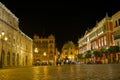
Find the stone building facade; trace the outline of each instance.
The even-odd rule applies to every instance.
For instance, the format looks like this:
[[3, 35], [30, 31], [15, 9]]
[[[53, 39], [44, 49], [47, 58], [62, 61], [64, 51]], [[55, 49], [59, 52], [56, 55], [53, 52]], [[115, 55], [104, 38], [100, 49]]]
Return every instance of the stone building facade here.
[[0, 67], [12, 67], [27, 66], [31, 66], [32, 64], [32, 49], [33, 43], [32, 39], [22, 32], [19, 28], [19, 21], [17, 17], [3, 4], [0, 1]]
[[119, 46], [120, 48], [120, 11], [119, 11], [113, 15], [112, 18], [114, 30], [113, 31], [114, 39], [115, 45]]
[[89, 50], [99, 50], [104, 47], [104, 48], [108, 48], [108, 47], [113, 45], [114, 44], [113, 33], [113, 25], [111, 17], [108, 17], [107, 13], [106, 15], [101, 21], [97, 22], [94, 28], [86, 31], [85, 35], [83, 37], [78, 40], [79, 54], [82, 53], [84, 53]]
[[[114, 41], [114, 45], [117, 46], [119, 46], [119, 51], [120, 49], [120, 11], [119, 11], [112, 16], [113, 28]], [[116, 62], [118, 63], [119, 62], [120, 64], [120, 52], [118, 52], [118, 54], [117, 52], [115, 56], [116, 58]]]
[[46, 64], [44, 65], [51, 63], [49, 64], [54, 64], [55, 62], [55, 53], [56, 49], [55, 44], [55, 37], [51, 34], [50, 36], [46, 37], [39, 37], [38, 35], [34, 35], [33, 42], [33, 65], [43, 65]]
[[70, 62], [72, 62], [76, 61], [76, 56], [77, 54], [76, 49], [76, 45], [71, 41], [66, 42], [64, 45], [63, 44], [61, 55], [61, 59], [65, 62], [67, 58]]

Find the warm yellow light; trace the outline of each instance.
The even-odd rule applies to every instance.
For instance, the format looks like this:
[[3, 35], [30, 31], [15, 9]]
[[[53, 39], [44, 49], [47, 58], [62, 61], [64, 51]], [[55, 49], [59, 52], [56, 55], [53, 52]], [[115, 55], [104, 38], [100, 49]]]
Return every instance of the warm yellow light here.
[[44, 52], [43, 55], [46, 56], [46, 52]]
[[60, 55], [60, 52], [58, 52], [58, 55]]
[[34, 51], [36, 53], [38, 53], [38, 48], [35, 48]]
[[5, 37], [5, 41], [9, 40], [7, 39], [9, 38]]
[[68, 57], [71, 59], [71, 56]]
[[2, 34], [3, 37], [5, 34], [5, 32], [3, 30], [1, 34]]

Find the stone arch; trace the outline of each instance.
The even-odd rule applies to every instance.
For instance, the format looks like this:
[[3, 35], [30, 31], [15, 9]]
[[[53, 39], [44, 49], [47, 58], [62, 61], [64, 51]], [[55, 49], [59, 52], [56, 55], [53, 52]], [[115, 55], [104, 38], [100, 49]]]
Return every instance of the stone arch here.
[[19, 54], [17, 54], [17, 62], [16, 60], [17, 63], [17, 67], [19, 64]]
[[1, 57], [1, 65], [4, 65], [5, 56], [5, 52], [6, 51], [2, 50]]
[[12, 56], [12, 65], [15, 65], [15, 53], [13, 53]]
[[26, 56], [25, 63], [27, 66], [28, 62], [28, 56]]
[[7, 55], [7, 65], [10, 65], [10, 52], [8, 52]]

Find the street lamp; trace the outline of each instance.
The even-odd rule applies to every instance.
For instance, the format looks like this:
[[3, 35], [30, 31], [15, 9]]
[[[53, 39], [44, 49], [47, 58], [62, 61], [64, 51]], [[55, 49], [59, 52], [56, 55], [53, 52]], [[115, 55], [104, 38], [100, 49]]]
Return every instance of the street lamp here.
[[5, 36], [5, 32], [3, 30], [0, 34], [1, 47], [1, 51], [0, 60], [0, 68], [2, 68], [4, 61], [4, 53], [3, 46], [3, 42], [8, 40], [9, 39]]
[[43, 65], [47, 65], [48, 64], [46, 56], [47, 55], [46, 52], [43, 52], [44, 59], [43, 60]]
[[46, 52], [43, 53], [44, 59], [45, 62]]
[[38, 53], [38, 48], [35, 48], [34, 51], [36, 53]]
[[46, 52], [44, 52], [43, 55], [46, 56]]

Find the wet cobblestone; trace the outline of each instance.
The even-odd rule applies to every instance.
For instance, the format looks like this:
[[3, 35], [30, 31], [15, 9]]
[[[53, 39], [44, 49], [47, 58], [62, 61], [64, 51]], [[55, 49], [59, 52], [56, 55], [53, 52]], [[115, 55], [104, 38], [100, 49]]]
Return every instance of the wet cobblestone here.
[[80, 65], [70, 65], [54, 66], [45, 66], [29, 67], [20, 68], [4, 69], [0, 69], [0, 80], [120, 80], [120, 64], [82, 64]]

